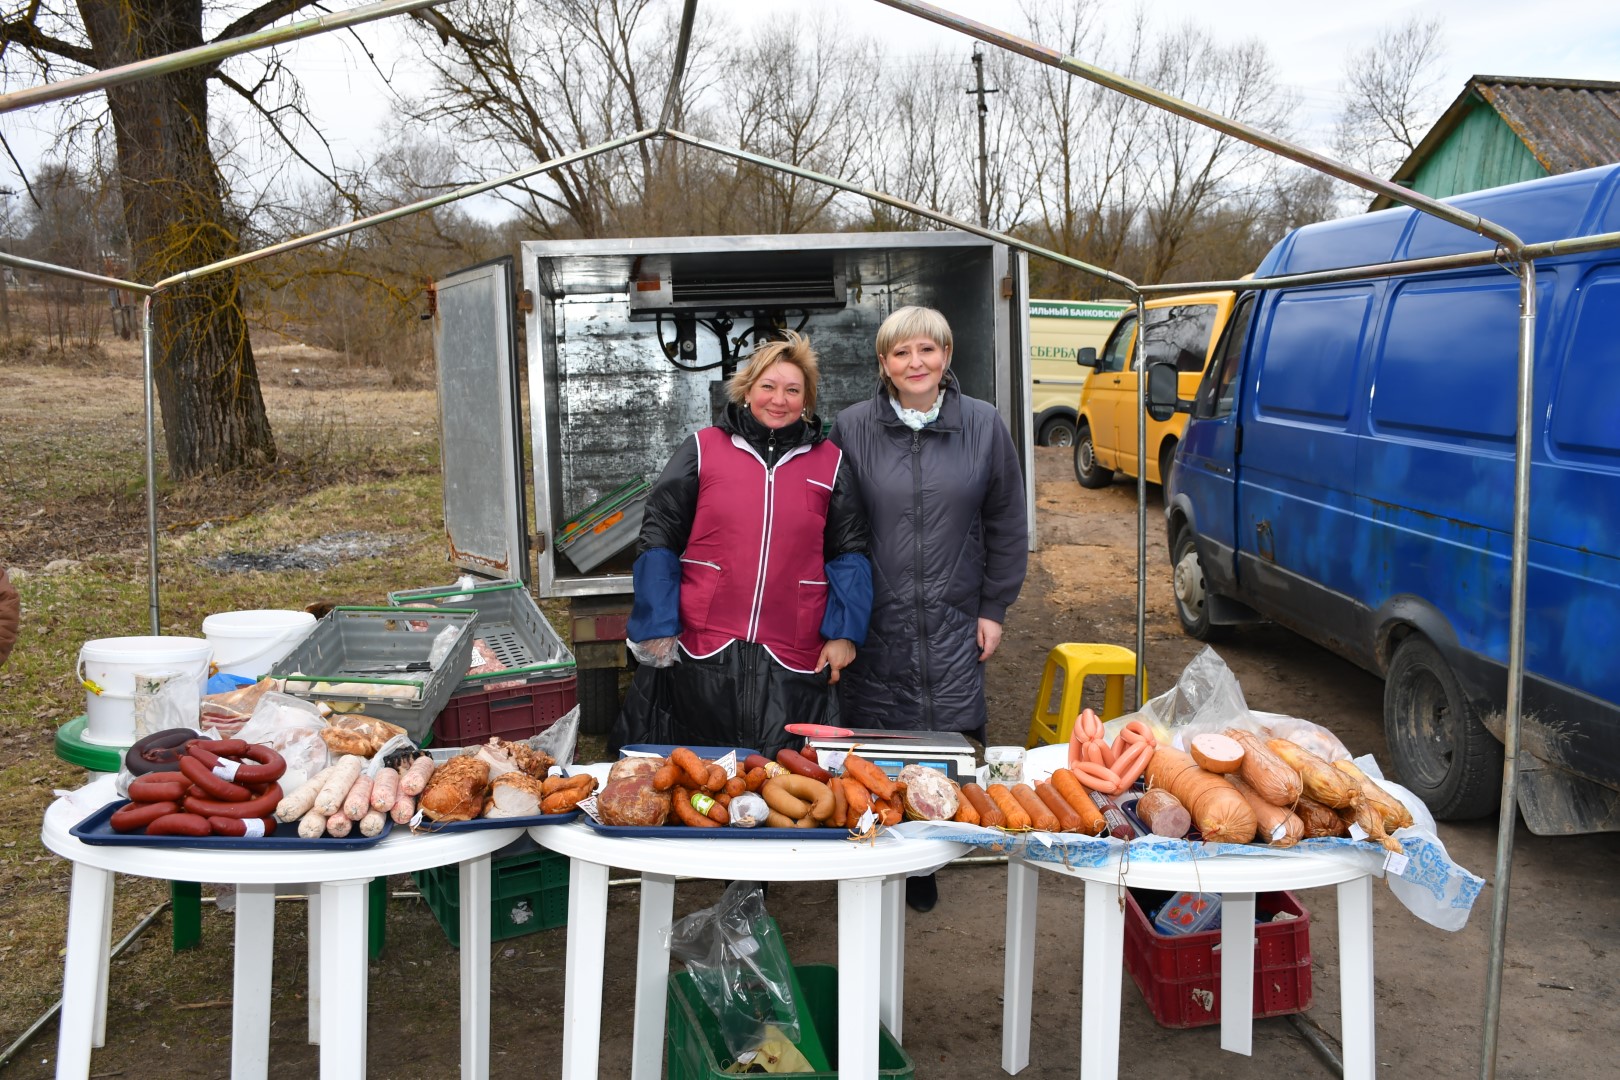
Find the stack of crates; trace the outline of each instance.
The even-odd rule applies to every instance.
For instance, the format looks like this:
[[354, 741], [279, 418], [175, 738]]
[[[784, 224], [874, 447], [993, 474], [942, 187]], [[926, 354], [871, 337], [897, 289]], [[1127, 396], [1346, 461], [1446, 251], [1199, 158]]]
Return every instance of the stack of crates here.
[[[466, 587], [446, 586], [390, 593], [393, 604], [427, 604], [476, 609], [478, 616], [476, 636], [505, 667], [501, 670], [466, 676], [456, 688], [432, 725], [434, 746], [465, 746], [483, 743], [492, 737], [520, 741], [547, 729], [577, 704], [577, 678], [574, 658], [521, 582], [511, 581]], [[489, 688], [517, 681], [522, 685]]]
[[[491, 942], [567, 925], [570, 859], [542, 848], [535, 849], [492, 859], [491, 876]], [[419, 891], [454, 948], [459, 948], [459, 865], [453, 864], [416, 871], [412, 874]]]

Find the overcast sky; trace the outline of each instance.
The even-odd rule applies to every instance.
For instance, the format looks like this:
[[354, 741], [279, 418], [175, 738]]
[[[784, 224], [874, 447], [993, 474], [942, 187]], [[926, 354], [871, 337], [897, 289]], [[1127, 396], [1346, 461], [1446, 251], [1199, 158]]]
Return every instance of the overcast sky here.
[[[1620, 80], [1620, 0], [1546, 0], [1532, 7], [1521, 0], [1437, 0], [1425, 4], [1394, 0], [1355, 0], [1351, 3], [1314, 0], [1151, 0], [1148, 9], [1155, 24], [1166, 29], [1187, 19], [1202, 24], [1223, 42], [1258, 37], [1269, 49], [1284, 85], [1296, 92], [1302, 106], [1296, 121], [1301, 142], [1325, 150], [1339, 99], [1337, 92], [1347, 54], [1371, 43], [1380, 29], [1403, 21], [1414, 13], [1442, 16], [1445, 26], [1445, 100], [1453, 98], [1469, 75], [1478, 74]], [[342, 33], [292, 44], [285, 54], [306, 85], [313, 110], [341, 159], [352, 159], [371, 147], [393, 108], [375, 70], [364, 62], [352, 39]], [[936, 47], [959, 50], [965, 63], [973, 44], [970, 39], [869, 0], [821, 0], [851, 32], [877, 36], [892, 55], [918, 54]], [[407, 91], [419, 77], [410, 66], [415, 47], [402, 44], [401, 28], [376, 26], [359, 30], [398, 90]], [[44, 110], [0, 116], [0, 128], [26, 162], [37, 162], [57, 121]], [[779, 12], [813, 10], [807, 0], [700, 0], [745, 27]], [[1017, 31], [1016, 0], [943, 0], [939, 5], [994, 26]], [[1115, 10], [1124, 21], [1136, 7], [1130, 0], [1104, 0], [1105, 10]]]

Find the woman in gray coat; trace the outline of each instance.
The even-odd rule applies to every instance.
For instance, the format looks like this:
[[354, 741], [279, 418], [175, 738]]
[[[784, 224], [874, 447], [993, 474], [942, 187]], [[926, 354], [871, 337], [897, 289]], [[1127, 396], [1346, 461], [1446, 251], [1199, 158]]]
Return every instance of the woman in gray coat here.
[[984, 742], [987, 720], [983, 676], [984, 664], [997, 649], [1006, 610], [1017, 598], [1026, 573], [1028, 540], [1023, 482], [1011, 436], [992, 405], [962, 394], [949, 370], [953, 338], [945, 316], [930, 308], [908, 306], [895, 311], [880, 325], [876, 343], [880, 387], [875, 396], [841, 411], [830, 434], [854, 472], [869, 522], [875, 600], [866, 643], [838, 684], [842, 722], [849, 726], [966, 732]]
[[[842, 724], [857, 727], [966, 732], [983, 742], [988, 718], [984, 694], [984, 664], [998, 648], [1006, 610], [1017, 598], [1026, 573], [1028, 538], [1024, 487], [1011, 435], [991, 404], [963, 395], [949, 371], [953, 340], [948, 323], [940, 311], [910, 305], [894, 312], [880, 325], [876, 342], [880, 387], [874, 397], [840, 411], [830, 435], [852, 469], [869, 522], [874, 598], [867, 640], [838, 683]], [[921, 911], [933, 907], [935, 886], [931, 876], [908, 881], [908, 902]]]

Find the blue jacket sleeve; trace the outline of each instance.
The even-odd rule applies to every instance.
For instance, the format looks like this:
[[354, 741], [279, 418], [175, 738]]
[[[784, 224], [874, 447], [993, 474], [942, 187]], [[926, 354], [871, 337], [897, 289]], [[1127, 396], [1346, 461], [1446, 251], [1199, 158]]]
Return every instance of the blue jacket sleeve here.
[[839, 556], [825, 565], [829, 588], [826, 609], [821, 626], [821, 635], [825, 640], [847, 639], [860, 647], [866, 639], [873, 600], [873, 590], [871, 564], [866, 554], [849, 553]]
[[682, 629], [679, 616], [680, 583], [681, 575], [679, 558], [676, 552], [666, 547], [656, 547], [644, 551], [635, 561], [632, 572], [634, 593], [632, 611], [627, 624], [628, 639], [639, 642], [679, 635]]

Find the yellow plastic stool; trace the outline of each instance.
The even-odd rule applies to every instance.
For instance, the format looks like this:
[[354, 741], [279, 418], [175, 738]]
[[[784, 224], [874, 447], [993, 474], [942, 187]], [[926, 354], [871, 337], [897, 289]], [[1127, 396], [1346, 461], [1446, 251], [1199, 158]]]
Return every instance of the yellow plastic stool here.
[[[1081, 708], [1081, 698], [1085, 676], [1105, 676], [1104, 703], [1100, 718], [1104, 723], [1125, 712], [1124, 678], [1136, 674], [1136, 655], [1132, 649], [1108, 644], [1063, 643], [1052, 648], [1045, 664], [1025, 748], [1032, 748], [1040, 742], [1067, 743]], [[1062, 672], [1061, 702], [1055, 711], [1049, 708], [1056, 676]], [[1144, 670], [1140, 696], [1144, 702], [1147, 698], [1147, 678]]]

